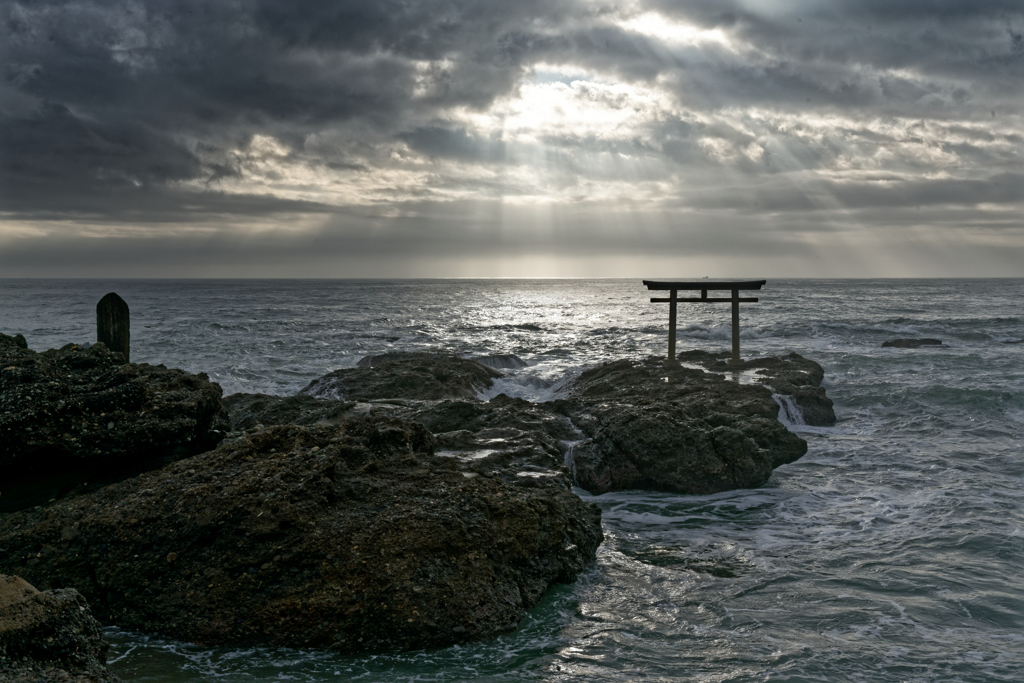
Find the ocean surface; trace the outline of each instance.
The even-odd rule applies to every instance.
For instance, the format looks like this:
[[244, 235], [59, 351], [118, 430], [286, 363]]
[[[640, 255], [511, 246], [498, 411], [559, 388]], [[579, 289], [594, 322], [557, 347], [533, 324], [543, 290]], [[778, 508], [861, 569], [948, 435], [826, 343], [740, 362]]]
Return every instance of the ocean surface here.
[[[210, 649], [110, 628], [111, 669], [126, 681], [1024, 681], [1024, 342], [1024, 280], [769, 280], [757, 303], [741, 305], [743, 356], [797, 352], [822, 364], [839, 423], [830, 429], [787, 424], [809, 442], [803, 459], [778, 469], [763, 488], [703, 496], [632, 492], [581, 496], [601, 506], [606, 537], [595, 565], [572, 585], [555, 587], [514, 632], [488, 642], [437, 650], [358, 656], [283, 649]], [[106, 292], [117, 291], [131, 307], [132, 360], [208, 373], [226, 392], [293, 393], [332, 369], [353, 366], [362, 356], [393, 350], [443, 350], [471, 356], [512, 352], [527, 362], [493, 389], [537, 401], [552, 398], [582, 370], [610, 359], [666, 353], [667, 304], [653, 304], [639, 280], [198, 281], [0, 280], [0, 332], [24, 334], [35, 350], [95, 340], [95, 304]], [[729, 305], [680, 305], [679, 349], [729, 350]], [[938, 337], [945, 346], [913, 350], [880, 348], [882, 341], [902, 337]]]

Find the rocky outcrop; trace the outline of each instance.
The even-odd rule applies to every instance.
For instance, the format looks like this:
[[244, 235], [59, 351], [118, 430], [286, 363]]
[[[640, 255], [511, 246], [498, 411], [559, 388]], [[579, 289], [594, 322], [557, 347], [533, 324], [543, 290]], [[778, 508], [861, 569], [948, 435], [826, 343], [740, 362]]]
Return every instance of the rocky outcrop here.
[[566, 416], [558, 412], [556, 403], [533, 403], [501, 394], [487, 402], [459, 400], [392, 406], [386, 409], [423, 424], [435, 434], [440, 455], [458, 459], [467, 471], [500, 476], [509, 480], [517, 477], [527, 485], [531, 477], [537, 480], [553, 478], [568, 487], [573, 483], [571, 472], [566, 466], [564, 454], [568, 444], [583, 437]]
[[450, 355], [414, 352], [410, 353], [391, 353], [363, 358], [356, 368], [342, 368], [315, 380], [298, 393], [311, 397], [363, 401], [374, 399], [409, 399], [432, 400], [451, 398], [471, 398], [492, 386], [493, 379], [502, 376], [500, 372], [475, 361]]
[[562, 476], [519, 476], [515, 470], [481, 471], [462, 459], [435, 452], [435, 437], [423, 425], [380, 416], [350, 418], [339, 425], [269, 427], [231, 436], [215, 450], [53, 505], [0, 516], [0, 570], [27, 576], [43, 587], [77, 586], [105, 623], [212, 645], [326, 646], [346, 651], [432, 647], [489, 637], [512, 629], [552, 583], [570, 581], [592, 560], [601, 537], [599, 509], [575, 496]]
[[885, 341], [881, 345], [882, 348], [912, 348], [944, 346], [943, 341], [930, 338], [902, 338], [898, 339]]
[[0, 574], [0, 680], [24, 683], [46, 683], [60, 681], [79, 683], [115, 683], [119, 680], [108, 671], [105, 665], [108, 646], [103, 640], [99, 624], [92, 616], [86, 600], [73, 588], [41, 592], [19, 577]]
[[836, 421], [832, 400], [828, 398], [821, 384], [824, 378], [824, 372], [820, 365], [795, 353], [780, 357], [769, 357], [753, 358], [737, 363], [729, 361], [730, 353], [715, 354], [702, 351], [691, 351], [677, 355], [680, 362], [697, 364], [715, 373], [739, 373], [753, 371], [758, 380], [780, 395], [791, 396], [800, 409], [804, 423], [811, 426], [832, 426]]
[[563, 461], [567, 444], [585, 437], [571, 424], [564, 401], [533, 403], [501, 394], [487, 402], [476, 399], [429, 401], [409, 399], [377, 399], [365, 402], [350, 402], [328, 399], [315, 399], [306, 396], [288, 397], [247, 394], [234, 394], [224, 399], [233, 425], [245, 428], [283, 424], [311, 425], [318, 424], [335, 424], [361, 416], [393, 417], [423, 424], [434, 434], [438, 456], [458, 459], [464, 471], [515, 481], [517, 477], [554, 477], [568, 487], [572, 482], [571, 474]]
[[[583, 373], [573, 385], [566, 399], [536, 404], [502, 395], [485, 402], [474, 398], [435, 400], [376, 398], [355, 401], [239, 395], [226, 398], [234, 424], [325, 424], [360, 415], [387, 415], [423, 423], [435, 436], [440, 454], [457, 459], [468, 472], [506, 477], [550, 477], [571, 480], [565, 457], [571, 449], [576, 483], [594, 494], [623, 489], [663, 490], [684, 493], [704, 493], [762, 485], [777, 466], [796, 460], [806, 452], [806, 443], [778, 422], [779, 406], [768, 386], [741, 384], [722, 374], [658, 359], [613, 362]], [[778, 392], [794, 396], [809, 423], [829, 424], [835, 421], [832, 404], [819, 386], [824, 374], [820, 366], [797, 355], [752, 360], [738, 366], [726, 363], [724, 355], [693, 352], [685, 355], [686, 364], [737, 372], [751, 372]]]
[[88, 483], [111, 481], [213, 448], [229, 426], [221, 406], [221, 388], [204, 374], [196, 375], [158, 365], [124, 363], [122, 354], [110, 352], [100, 343], [87, 348], [72, 344], [37, 354], [7, 335], [0, 335], [0, 469], [5, 474], [0, 482], [0, 512], [48, 501]]
[[806, 442], [787, 430], [777, 419], [779, 408], [766, 387], [736, 383], [721, 376], [654, 357], [642, 361], [622, 360], [584, 372], [573, 385], [566, 408], [575, 423], [589, 439], [574, 449], [575, 473], [580, 486], [594, 493], [628, 489], [643, 489], [699, 494], [763, 485], [774, 468], [800, 458], [806, 451]]
[[356, 415], [357, 403], [330, 399], [321, 399], [306, 395], [288, 396], [280, 396], [261, 394], [244, 394], [240, 393], [226, 396], [222, 402], [234, 430], [248, 430], [260, 425], [294, 424], [303, 426], [337, 424]]
[[19, 334], [11, 336], [0, 333], [0, 349], [6, 346], [14, 345], [17, 348], [28, 349], [27, 340], [23, 335]]
[[[510, 631], [552, 583], [570, 581], [591, 561], [602, 538], [599, 509], [573, 495], [565, 455], [572, 451], [579, 484], [594, 493], [633, 488], [699, 493], [762, 485], [775, 467], [801, 457], [807, 444], [777, 421], [779, 409], [768, 386], [735, 382], [715, 370], [748, 372], [795, 397], [821, 387], [821, 367], [796, 355], [735, 366], [714, 355], [688, 357], [684, 364], [655, 359], [618, 361], [584, 372], [561, 400], [535, 404], [503, 395], [484, 402], [476, 397], [501, 374], [479, 363], [446, 355], [388, 354], [316, 380], [298, 397], [235, 394], [223, 400], [235, 429], [215, 449], [86, 493], [0, 516], [0, 571], [22, 575], [45, 589], [78, 588], [103, 622], [212, 645], [328, 646], [345, 652], [443, 646]], [[115, 388], [152, 375], [148, 366], [130, 366], [100, 346], [37, 354], [6, 343], [31, 389], [17, 394], [26, 400], [45, 393], [42, 378], [82, 363], [95, 386], [102, 378]], [[150, 382], [136, 411], [140, 422], [149, 416], [158, 384]]]

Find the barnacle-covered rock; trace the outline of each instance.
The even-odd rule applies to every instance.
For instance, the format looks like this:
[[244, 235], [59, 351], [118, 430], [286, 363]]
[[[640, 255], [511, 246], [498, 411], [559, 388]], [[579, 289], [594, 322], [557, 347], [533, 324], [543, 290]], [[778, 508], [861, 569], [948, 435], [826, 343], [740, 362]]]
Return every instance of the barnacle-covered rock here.
[[96, 343], [88, 347], [73, 344], [40, 353], [27, 349], [10, 336], [0, 334], [0, 472], [0, 512], [48, 501], [88, 483], [111, 481], [215, 447], [229, 426], [221, 404], [221, 387], [203, 375], [157, 365], [125, 363], [122, 355]]

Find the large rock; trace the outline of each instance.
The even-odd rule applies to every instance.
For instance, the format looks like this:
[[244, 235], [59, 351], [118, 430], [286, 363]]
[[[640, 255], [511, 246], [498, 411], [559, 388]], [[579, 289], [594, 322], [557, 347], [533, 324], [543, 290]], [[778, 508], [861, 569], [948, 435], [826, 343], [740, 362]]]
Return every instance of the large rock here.
[[326, 646], [346, 651], [443, 646], [512, 630], [552, 583], [571, 581], [593, 557], [601, 538], [599, 509], [574, 495], [563, 477], [520, 476], [510, 469], [497, 474], [473, 470], [462, 459], [434, 454], [434, 438], [423, 425], [384, 417], [365, 417], [325, 426], [274, 426], [231, 437], [213, 451], [50, 506], [0, 516], [0, 570], [20, 573], [43, 587], [77, 586], [103, 622], [212, 645]]
[[376, 410], [391, 410], [407, 419], [415, 420], [425, 425], [435, 434], [440, 454], [459, 459], [468, 471], [505, 477], [555, 478], [568, 487], [573, 483], [572, 475], [565, 462], [565, 453], [570, 443], [584, 438], [565, 414], [559, 414], [556, 403], [534, 403], [500, 394], [489, 401], [453, 400], [402, 406], [375, 407]]
[[85, 599], [72, 588], [41, 592], [19, 577], [0, 574], [0, 680], [22, 683], [38, 683], [62, 681], [81, 683], [115, 683], [119, 680], [108, 671], [105, 665], [108, 646], [103, 640], [99, 624], [92, 615]]
[[[500, 395], [487, 402], [474, 398], [427, 400], [388, 397], [379, 384], [353, 401], [237, 394], [226, 399], [234, 424], [247, 427], [259, 424], [325, 424], [356, 415], [390, 415], [423, 423], [435, 435], [441, 454], [460, 460], [471, 472], [570, 479], [567, 456], [575, 470], [576, 483], [595, 494], [622, 489], [664, 490], [685, 493], [704, 493], [763, 485], [775, 467], [794, 461], [806, 452], [807, 444], [778, 421], [779, 409], [771, 390], [793, 396], [809, 424], [834, 424], [832, 405], [820, 385], [824, 375], [820, 365], [796, 355], [755, 359], [738, 365], [726, 363], [727, 354], [692, 352], [680, 355], [690, 367], [657, 359], [612, 362], [586, 372], [573, 384], [568, 399], [536, 404]], [[731, 373], [753, 374], [763, 386], [736, 382]], [[430, 366], [428, 354], [415, 354], [417, 364]], [[401, 366], [386, 362], [392, 372], [401, 373]]]
[[807, 443], [789, 431], [777, 419], [779, 408], [768, 388], [729, 381], [722, 376], [654, 357], [644, 360], [621, 360], [584, 372], [572, 386], [570, 400], [565, 407], [575, 423], [589, 439], [576, 447], [573, 454], [578, 485], [594, 493], [628, 489], [644, 489], [699, 494], [763, 485], [774, 468], [800, 458], [806, 451]]
[[214, 447], [228, 426], [220, 401], [222, 390], [204, 374], [196, 375], [158, 365], [124, 363], [121, 353], [113, 353], [100, 343], [87, 348], [72, 344], [37, 354], [7, 335], [0, 335], [0, 469], [5, 474], [0, 482], [0, 512], [48, 501], [84, 484], [111, 481]]
[[459, 459], [465, 471], [500, 477], [509, 480], [522, 476], [557, 477], [568, 487], [573, 482], [563, 456], [571, 443], [584, 437], [571, 423], [561, 402], [533, 403], [501, 394], [486, 402], [476, 399], [458, 399], [428, 401], [412, 399], [375, 399], [364, 402], [349, 402], [331, 399], [316, 399], [306, 396], [283, 397], [258, 394], [234, 394], [224, 399], [232, 424], [238, 429], [284, 424], [309, 425], [336, 424], [359, 416], [395, 417], [424, 424], [435, 436], [439, 456]]
[[355, 410], [357, 403], [331, 399], [315, 398], [307, 395], [285, 396], [237, 393], [225, 397], [222, 401], [233, 430], [246, 430], [261, 425], [270, 425], [291, 424], [308, 426], [315, 425], [337, 424], [357, 414]]
[[824, 378], [824, 371], [820, 365], [795, 353], [780, 357], [772, 356], [748, 359], [737, 364], [728, 360], [730, 354], [724, 352], [718, 354], [695, 350], [679, 354], [678, 359], [683, 362], [698, 364], [715, 373], [741, 373], [753, 371], [758, 380], [780, 395], [792, 396], [801, 413], [804, 423], [811, 426], [830, 426], [836, 423], [833, 401], [827, 397], [825, 390], [821, 385]]
[[406, 353], [391, 353], [363, 358], [356, 368], [339, 369], [312, 382], [299, 393], [313, 397], [359, 401], [374, 399], [412, 399], [431, 400], [451, 398], [474, 398], [481, 392], [491, 387], [493, 379], [502, 376], [500, 372], [475, 361], [449, 355], [419, 352]]

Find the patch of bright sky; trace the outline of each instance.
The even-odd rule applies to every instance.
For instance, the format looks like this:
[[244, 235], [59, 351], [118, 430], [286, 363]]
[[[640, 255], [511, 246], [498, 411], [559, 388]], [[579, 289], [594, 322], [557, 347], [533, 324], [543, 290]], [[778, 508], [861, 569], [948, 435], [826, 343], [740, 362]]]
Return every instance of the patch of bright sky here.
[[717, 44], [735, 52], [739, 50], [730, 36], [720, 29], [706, 29], [693, 24], [675, 21], [657, 12], [645, 12], [618, 22], [622, 28], [657, 40], [669, 48], [683, 46], [698, 46], [711, 43]]
[[[232, 159], [242, 176], [218, 181], [219, 189], [338, 204], [375, 204], [407, 200], [448, 200], [490, 197], [520, 203], [572, 202], [679, 195], [658, 183], [688, 175], [699, 181], [717, 168], [726, 172], [751, 163], [787, 173], [820, 173], [822, 178], [859, 180], [864, 173], [885, 172], [903, 180], [928, 168], [941, 173], [958, 173], [967, 164], [949, 144], [957, 141], [994, 154], [1013, 155], [1015, 142], [1004, 137], [981, 136], [988, 128], [960, 121], [936, 122], [889, 117], [869, 119], [827, 110], [793, 112], [768, 108], [735, 108], [702, 113], [687, 111], [672, 93], [654, 84], [625, 83], [571, 64], [540, 63], [514, 93], [484, 110], [457, 108], [447, 111], [444, 126], [463, 129], [477, 141], [499, 141], [506, 147], [502, 159], [475, 160], [425, 156], [400, 142], [379, 142], [372, 153], [355, 158], [338, 149], [331, 153], [330, 135], [314, 136], [304, 151], [294, 151], [268, 136], [256, 136], [245, 149], [236, 150]], [[678, 167], [658, 153], [665, 138], [664, 123], [682, 121], [695, 125], [693, 143], [705, 159], [691, 168]], [[670, 22], [647, 12], [624, 21], [663, 39], [723, 42], [725, 35]], [[447, 65], [423, 63], [424, 95], [435, 72]], [[326, 163], [341, 154], [353, 168], [332, 168]]]
[[221, 231], [221, 224], [208, 225], [195, 223], [116, 223], [106, 222], [100, 223], [78, 220], [26, 221], [2, 219], [0, 223], [0, 246], [7, 241], [38, 239], [58, 239], [73, 234], [76, 238], [85, 239], [127, 238], [143, 236], [176, 237], [201, 236], [212, 236]]
[[546, 63], [541, 62], [534, 65], [532, 73], [526, 82], [543, 83], [560, 82], [570, 86], [573, 81], [579, 81], [610, 84], [614, 83], [614, 79], [604, 79], [600, 75], [574, 65]]
[[485, 135], [500, 129], [505, 141], [531, 142], [555, 136], [601, 139], [616, 138], [628, 139], [642, 133], [651, 121], [678, 115], [670, 95], [662, 91], [629, 84], [594, 81], [552, 79], [541, 82], [526, 82], [520, 88], [517, 97], [510, 99], [486, 112], [466, 112], [466, 122]]

